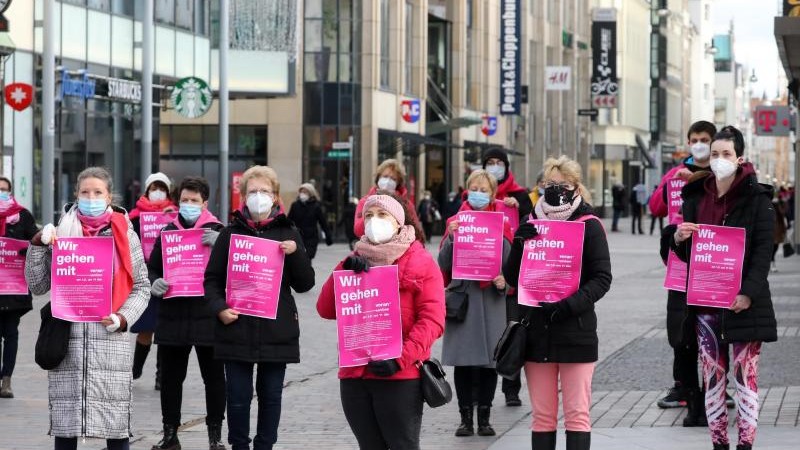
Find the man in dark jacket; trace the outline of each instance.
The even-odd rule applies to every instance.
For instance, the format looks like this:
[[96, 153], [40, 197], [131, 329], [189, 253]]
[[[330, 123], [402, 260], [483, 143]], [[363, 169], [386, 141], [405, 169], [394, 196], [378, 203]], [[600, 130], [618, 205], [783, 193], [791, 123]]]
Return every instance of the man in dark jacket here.
[[[187, 372], [189, 356], [194, 346], [205, 388], [206, 402], [206, 420], [210, 449], [214, 450], [223, 449], [221, 430], [226, 404], [224, 367], [221, 361], [214, 359], [213, 354], [215, 316], [207, 308], [201, 296], [168, 296], [170, 285], [164, 278], [164, 267], [162, 253], [164, 232], [203, 229], [204, 252], [209, 252], [223, 226], [208, 210], [209, 185], [205, 179], [198, 177], [187, 177], [181, 183], [179, 190], [179, 214], [175, 221], [163, 228], [155, 243], [148, 265], [152, 281], [151, 294], [161, 303], [158, 312], [155, 337], [161, 357], [161, 367], [162, 387], [160, 391], [163, 427], [163, 438], [152, 450], [178, 449], [180, 445], [177, 432], [181, 422], [182, 388]], [[202, 270], [197, 276], [199, 283], [203, 280]], [[170, 297], [162, 300], [165, 295]]]
[[612, 205], [613, 209], [612, 232], [616, 232], [619, 231], [618, 224], [619, 219], [625, 211], [625, 186], [621, 183], [618, 182], [613, 184], [612, 189]]
[[307, 253], [310, 260], [314, 258], [316, 254], [320, 236], [320, 228], [324, 235], [326, 244], [329, 246], [333, 244], [332, 234], [329, 227], [321, 204], [316, 190], [312, 183], [303, 183], [298, 189], [298, 199], [293, 203], [289, 212], [288, 217], [294, 224], [300, 232]]

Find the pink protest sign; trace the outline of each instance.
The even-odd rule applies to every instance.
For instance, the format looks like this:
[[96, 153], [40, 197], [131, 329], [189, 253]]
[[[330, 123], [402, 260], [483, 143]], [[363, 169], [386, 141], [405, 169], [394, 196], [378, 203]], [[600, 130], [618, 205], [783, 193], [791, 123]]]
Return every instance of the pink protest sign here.
[[667, 216], [669, 224], [677, 224], [683, 221], [681, 213], [681, 209], [683, 201], [681, 195], [682, 188], [687, 184], [685, 180], [678, 178], [668, 179], [666, 183], [667, 203]]
[[453, 252], [452, 279], [491, 281], [500, 274], [502, 261], [504, 214], [499, 212], [473, 211], [462, 211], [457, 214], [458, 228], [453, 235]]
[[550, 303], [562, 300], [575, 293], [579, 289], [582, 265], [583, 245], [585, 230], [585, 222], [542, 220], [531, 220], [538, 232], [537, 236], [525, 242], [520, 269], [518, 285], [518, 304], [536, 306], [540, 303]]
[[515, 233], [519, 225], [519, 213], [517, 207], [510, 207], [506, 206], [503, 202], [499, 200], [495, 202], [497, 212], [503, 212], [505, 221], [509, 224], [512, 234]]
[[700, 225], [700, 230], [693, 234], [688, 277], [687, 304], [691, 305], [721, 308], [729, 308], [733, 303], [741, 288], [745, 241], [745, 230], [741, 228], [706, 225]]
[[176, 213], [150, 212], [141, 212], [139, 217], [140, 219], [139, 227], [141, 244], [145, 260], [149, 261], [150, 255], [154, 247], [155, 242], [161, 230], [175, 219], [177, 215]]
[[204, 296], [204, 273], [210, 253], [210, 247], [203, 245], [202, 240], [204, 229], [198, 229], [162, 231], [161, 238], [163, 269], [163, 275], [170, 287], [162, 298]]
[[228, 258], [226, 299], [228, 306], [242, 314], [271, 319], [276, 319], [283, 271], [284, 253], [279, 247], [281, 243], [271, 240], [242, 235], [232, 234], [231, 238]]
[[97, 322], [111, 313], [112, 305], [113, 262], [116, 255], [112, 237], [59, 237], [54, 243], [52, 249], [51, 284], [51, 308], [54, 317], [73, 322]]
[[392, 359], [400, 357], [402, 350], [402, 328], [397, 265], [372, 267], [368, 272], [356, 273], [349, 270], [334, 271], [333, 276], [338, 335], [339, 367], [348, 367], [364, 365], [371, 361]]
[[29, 244], [29, 241], [18, 240], [4, 237], [0, 237], [0, 295], [24, 295], [28, 294], [28, 289], [24, 274], [25, 260], [25, 256], [19, 254], [20, 250], [27, 248]]
[[682, 292], [686, 292], [686, 284], [688, 268], [687, 264], [680, 260], [674, 252], [670, 250], [668, 255], [666, 273], [663, 285], [665, 289]]

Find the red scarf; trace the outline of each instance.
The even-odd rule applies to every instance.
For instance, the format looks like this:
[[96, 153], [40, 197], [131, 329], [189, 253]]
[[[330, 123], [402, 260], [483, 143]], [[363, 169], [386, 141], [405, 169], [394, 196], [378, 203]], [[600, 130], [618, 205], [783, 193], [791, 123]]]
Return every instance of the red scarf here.
[[[513, 235], [508, 221], [503, 221], [503, 237], [510, 242], [513, 242]], [[439, 247], [440, 249], [445, 241], [449, 236], [449, 226], [452, 221], [457, 220], [457, 214], [449, 218], [446, 223], [444, 230], [444, 235]], [[468, 201], [464, 201], [460, 207], [459, 212], [464, 211], [480, 211], [473, 208]], [[499, 200], [494, 200], [484, 211], [498, 212], [497, 205], [502, 202]], [[449, 285], [452, 279], [450, 271], [442, 270], [445, 287]], [[480, 281], [479, 284], [481, 289], [484, 289], [494, 284], [490, 281]]]
[[[203, 209], [201, 214], [191, 228], [200, 228], [204, 225], [208, 223], [220, 223], [219, 219], [214, 216], [211, 212], [206, 209]], [[180, 219], [180, 214], [178, 214], [175, 219], [172, 223], [180, 230], [185, 229]]]
[[130, 246], [127, 233], [129, 227], [127, 218], [121, 213], [113, 212], [107, 212], [97, 217], [89, 217], [78, 213], [77, 215], [80, 220], [85, 236], [95, 236], [110, 223], [113, 237], [116, 256], [114, 267], [112, 295], [112, 311], [117, 312], [124, 304], [132, 292], [133, 284], [133, 273], [130, 250]]
[[178, 209], [169, 199], [153, 202], [147, 197], [143, 195], [137, 201], [134, 208], [129, 212], [128, 216], [130, 220], [138, 218], [141, 212], [164, 212], [167, 208]]
[[[7, 204], [7, 207], [0, 206], [0, 237], [5, 236], [6, 230], [6, 225], [7, 221], [10, 224], [16, 223], [15, 217], [13, 216], [17, 216], [24, 208], [17, 203], [15, 199], [11, 198], [8, 202], [3, 202]], [[18, 216], [16, 218], [18, 221]]]
[[506, 171], [507, 176], [502, 182], [498, 183], [498, 186], [496, 196], [496, 200], [502, 200], [509, 196], [510, 194], [521, 191], [527, 194], [527, 190], [516, 183], [513, 173], [508, 168]]

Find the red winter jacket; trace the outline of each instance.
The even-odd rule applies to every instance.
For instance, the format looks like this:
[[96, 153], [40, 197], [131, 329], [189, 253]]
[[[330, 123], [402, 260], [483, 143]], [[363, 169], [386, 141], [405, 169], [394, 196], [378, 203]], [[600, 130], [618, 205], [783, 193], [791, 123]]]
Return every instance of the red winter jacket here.
[[[444, 287], [440, 270], [431, 256], [419, 241], [414, 241], [406, 252], [395, 262], [398, 266], [400, 293], [403, 345], [401, 357], [396, 359], [401, 369], [391, 377], [379, 377], [367, 371], [365, 366], [339, 368], [339, 379], [354, 378], [403, 380], [419, 378], [419, 371], [414, 363], [426, 360], [430, 357], [432, 344], [443, 334], [445, 321]], [[317, 302], [317, 311], [322, 318], [336, 320], [333, 279], [331, 275], [324, 284]], [[342, 270], [343, 261], [338, 264], [334, 270]]]
[[[365, 232], [365, 223], [363, 215], [363, 208], [367, 198], [372, 195], [376, 194], [378, 189], [374, 185], [370, 190], [367, 195], [361, 198], [357, 206], [355, 214], [354, 227], [355, 235], [359, 238], [363, 236]], [[396, 192], [397, 195], [406, 200], [406, 205], [407, 211], [412, 217], [415, 224], [419, 222], [416, 213], [416, 209], [412, 201], [409, 193], [404, 186], [398, 186]]]

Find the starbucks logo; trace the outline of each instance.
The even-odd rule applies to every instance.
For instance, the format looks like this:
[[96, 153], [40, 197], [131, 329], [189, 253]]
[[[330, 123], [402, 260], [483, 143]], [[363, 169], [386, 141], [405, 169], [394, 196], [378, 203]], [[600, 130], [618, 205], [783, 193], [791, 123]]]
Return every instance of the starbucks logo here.
[[203, 116], [209, 110], [212, 103], [212, 93], [207, 83], [202, 79], [195, 77], [189, 77], [178, 80], [174, 87], [171, 96], [171, 100], [174, 106], [175, 111], [180, 115], [187, 118], [195, 118]]

